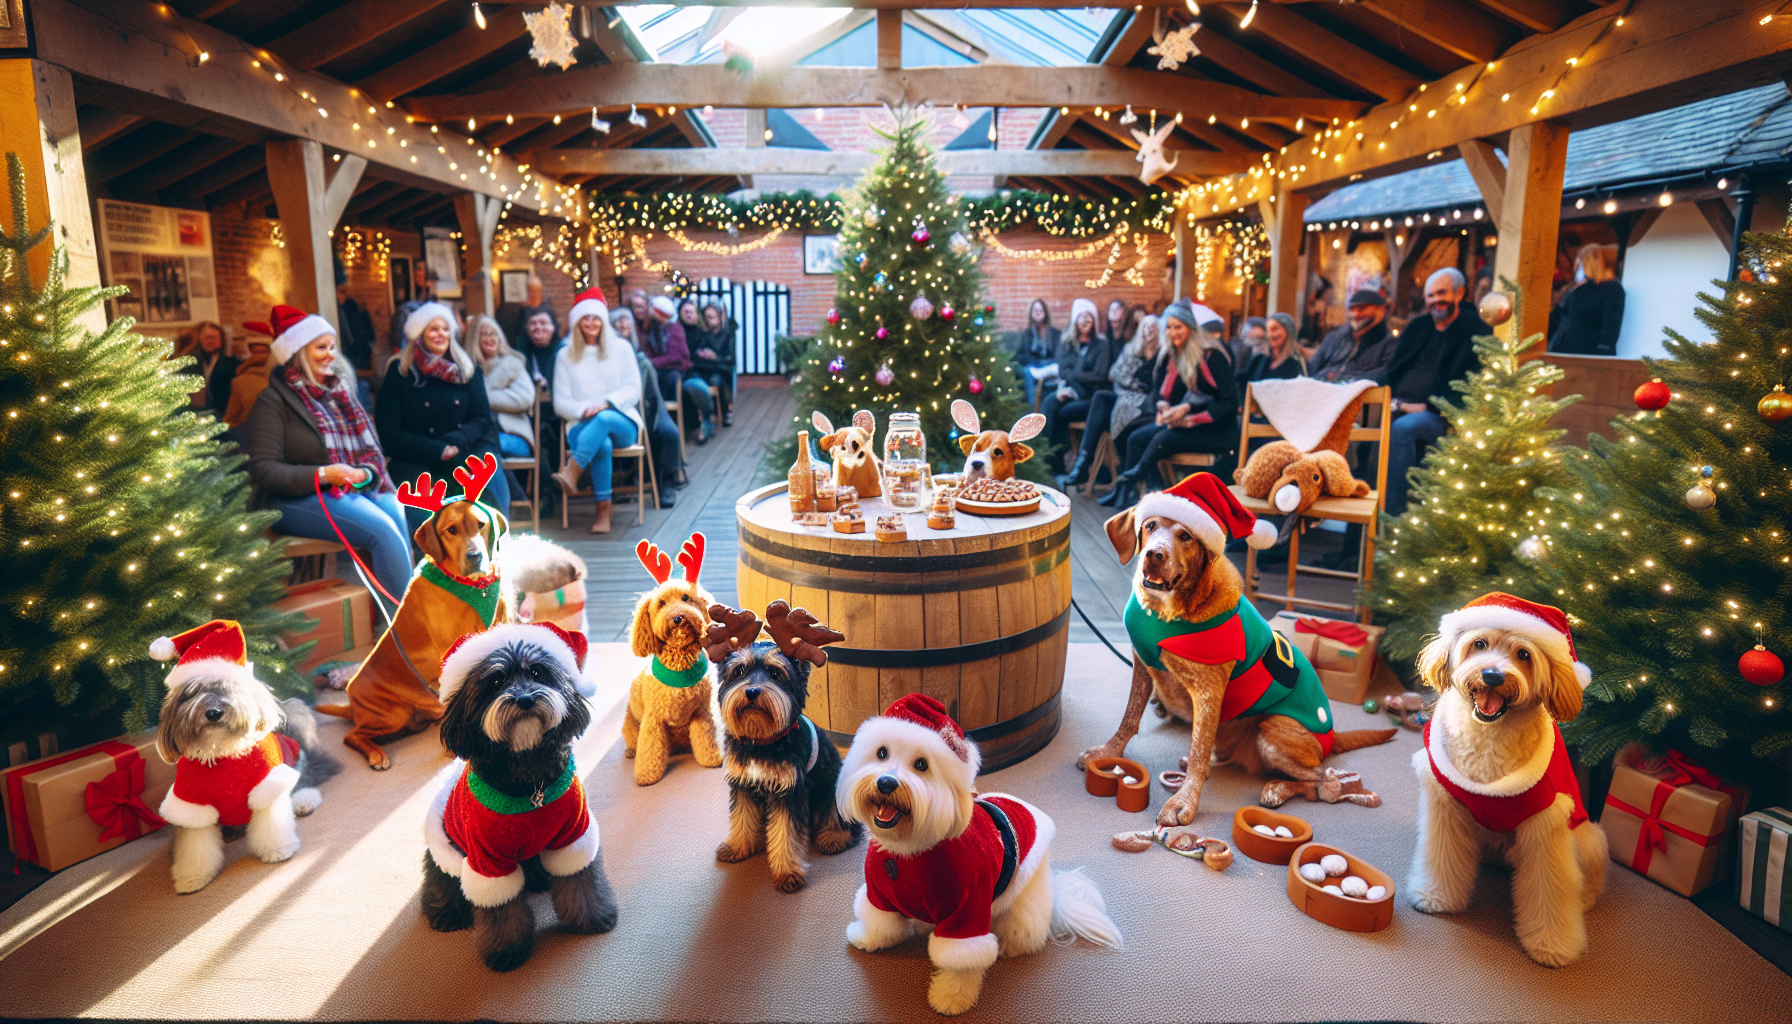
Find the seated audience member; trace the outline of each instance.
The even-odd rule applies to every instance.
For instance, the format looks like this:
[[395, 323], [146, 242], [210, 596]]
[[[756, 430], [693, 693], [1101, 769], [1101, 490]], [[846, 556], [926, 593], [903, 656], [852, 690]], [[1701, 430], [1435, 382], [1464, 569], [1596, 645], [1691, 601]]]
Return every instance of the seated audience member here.
[[1575, 283], [1564, 299], [1560, 324], [1550, 336], [1548, 351], [1569, 354], [1615, 356], [1624, 313], [1625, 293], [1623, 286], [1615, 277], [1616, 246], [1589, 244], [1581, 248], [1576, 259]]
[[[1054, 459], [1068, 444], [1069, 424], [1086, 416], [1095, 392], [1106, 386], [1115, 348], [1097, 324], [1097, 309], [1091, 301], [1079, 298], [1072, 303], [1071, 324], [1060, 339], [1055, 358], [1059, 371], [1057, 387], [1042, 401], [1042, 411], [1046, 418], [1046, 447]], [[1126, 317], [1124, 304], [1117, 302], [1119, 319]]]
[[1043, 298], [1036, 298], [1030, 306], [1027, 325], [1009, 336], [1006, 343], [1010, 351], [1014, 370], [1021, 380], [1029, 408], [1039, 408], [1034, 395], [1040, 383], [1030, 371], [1048, 366], [1054, 363], [1060, 333], [1053, 329], [1049, 306]]
[[[557, 354], [565, 342], [559, 335], [554, 313], [551, 308], [541, 307], [529, 311], [524, 320], [525, 341], [520, 352], [539, 393], [546, 399], [539, 408], [539, 433], [542, 465], [551, 467], [560, 463], [560, 421], [552, 405], [552, 380]], [[557, 508], [554, 489], [548, 488], [541, 492], [542, 515], [549, 515]]]
[[1297, 343], [1308, 363], [1312, 361], [1327, 331], [1325, 325], [1331, 292], [1331, 284], [1325, 277], [1315, 276], [1310, 287], [1297, 336]]
[[692, 348], [693, 376], [718, 389], [720, 396], [722, 425], [732, 427], [736, 369], [736, 341], [739, 327], [720, 305], [712, 301], [702, 307], [698, 328], [687, 331], [687, 344]]
[[[469, 457], [490, 454], [502, 459], [498, 426], [489, 404], [483, 374], [456, 337], [453, 312], [437, 302], [418, 306], [405, 320], [405, 346], [387, 365], [374, 411], [381, 442], [390, 460], [390, 469], [396, 480], [409, 481], [428, 471], [434, 480], [447, 480], [451, 494], [460, 490], [452, 475]], [[507, 473], [501, 471], [488, 482], [480, 500], [508, 517], [511, 490]], [[414, 527], [428, 519], [425, 510], [406, 508]]]
[[1095, 452], [1104, 429], [1109, 434], [1116, 452], [1124, 452], [1132, 432], [1152, 423], [1156, 359], [1160, 345], [1160, 320], [1155, 315], [1146, 315], [1140, 321], [1135, 335], [1116, 357], [1109, 372], [1111, 388], [1098, 391], [1092, 399], [1075, 464], [1068, 474], [1056, 478], [1059, 488], [1065, 490], [1086, 483], [1093, 468]]
[[1262, 380], [1293, 378], [1304, 374], [1307, 364], [1295, 342], [1296, 325], [1292, 315], [1278, 311], [1266, 318], [1264, 346], [1244, 363], [1238, 381], [1241, 397], [1245, 386]]
[[1450, 266], [1432, 273], [1425, 285], [1426, 316], [1416, 318], [1405, 328], [1389, 366], [1375, 379], [1390, 386], [1393, 415], [1387, 459], [1387, 492], [1385, 508], [1389, 515], [1399, 516], [1406, 510], [1408, 498], [1407, 471], [1420, 463], [1427, 448], [1448, 431], [1448, 424], [1438, 411], [1438, 398], [1458, 399], [1450, 384], [1472, 371], [1478, 363], [1472, 339], [1493, 333], [1491, 327], [1465, 302], [1466, 282], [1461, 272]]
[[205, 320], [177, 339], [173, 356], [193, 356], [197, 364], [181, 371], [198, 377], [202, 385], [190, 395], [190, 407], [195, 410], [207, 410], [219, 415], [226, 409], [239, 360], [231, 351], [230, 339], [221, 324]]
[[536, 406], [537, 387], [529, 373], [523, 357], [512, 349], [495, 317], [478, 316], [473, 318], [470, 330], [475, 340], [474, 358], [484, 377], [488, 402], [498, 421], [500, 451], [505, 457], [527, 458], [532, 455], [535, 443], [535, 426], [532, 420]]
[[365, 553], [375, 578], [388, 593], [401, 596], [412, 574], [411, 530], [399, 503], [374, 426], [355, 396], [353, 367], [339, 355], [334, 329], [320, 316], [275, 306], [268, 385], [258, 394], [242, 432], [252, 490], [249, 507], [282, 513], [274, 528], [282, 534], [335, 541], [336, 533], [320, 507], [318, 495], [350, 545]]
[[[1145, 486], [1156, 474], [1157, 461], [1178, 453], [1208, 453], [1224, 457], [1235, 449], [1238, 435], [1237, 408], [1238, 391], [1221, 320], [1205, 307], [1196, 307], [1184, 300], [1167, 308], [1163, 325], [1165, 343], [1158, 348], [1153, 425], [1135, 431], [1127, 441], [1120, 486], [1102, 502], [1123, 508], [1135, 501]], [[1223, 479], [1230, 478], [1230, 468], [1223, 458], [1210, 470]]]
[[[673, 507], [672, 491], [689, 483], [683, 465], [683, 454], [679, 446], [678, 428], [659, 390], [658, 372], [637, 348], [643, 383], [643, 412], [648, 432], [656, 476], [659, 481], [662, 507]], [[617, 333], [634, 344], [635, 333], [632, 313], [626, 308], [611, 310], [610, 321]]]
[[611, 533], [613, 449], [637, 444], [643, 428], [639, 407], [643, 397], [641, 377], [634, 346], [618, 335], [610, 323], [600, 293], [594, 288], [580, 295], [569, 314], [572, 330], [567, 343], [559, 354], [554, 379], [554, 404], [559, 417], [568, 424], [568, 460], [552, 477], [570, 497], [577, 492], [580, 473], [589, 468], [598, 508], [589, 532], [600, 534]]
[[335, 266], [335, 286], [339, 321], [342, 329], [340, 346], [345, 357], [358, 370], [372, 370], [376, 339], [371, 317], [349, 291], [347, 273], [338, 261]]
[[1127, 321], [1130, 311], [1124, 300], [1116, 298], [1110, 301], [1106, 308], [1106, 317], [1099, 327], [1100, 333], [1108, 340], [1110, 355], [1116, 353], [1131, 340], [1133, 325], [1129, 325]]
[[245, 424], [261, 391], [267, 386], [272, 367], [270, 338], [257, 335], [247, 340], [248, 354], [237, 367], [222, 420], [233, 430]]
[[1262, 317], [1246, 317], [1240, 323], [1229, 349], [1234, 365], [1241, 368], [1247, 365], [1253, 357], [1264, 350], [1266, 341], [1267, 321]]
[[1339, 383], [1373, 377], [1392, 360], [1398, 338], [1389, 333], [1387, 321], [1387, 299], [1381, 293], [1368, 289], [1360, 289], [1351, 295], [1348, 305], [1349, 321], [1326, 334], [1315, 355], [1308, 360], [1307, 375], [1329, 383]]
[[684, 326], [677, 318], [675, 305], [669, 297], [662, 295], [647, 299], [644, 292], [636, 290], [630, 298], [630, 309], [635, 319], [636, 347], [645, 353], [658, 371], [661, 396], [669, 402], [680, 401], [686, 422], [680, 425], [682, 430], [697, 426], [696, 444], [706, 444], [711, 434], [715, 411], [706, 383], [685, 377], [692, 364]]

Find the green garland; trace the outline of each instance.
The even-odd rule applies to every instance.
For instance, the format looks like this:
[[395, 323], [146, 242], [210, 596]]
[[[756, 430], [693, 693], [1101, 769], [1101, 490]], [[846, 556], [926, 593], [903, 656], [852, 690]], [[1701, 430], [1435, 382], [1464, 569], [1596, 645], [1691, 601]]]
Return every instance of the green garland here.
[[[836, 193], [822, 197], [806, 191], [793, 193], [768, 193], [749, 203], [707, 193], [665, 193], [649, 195], [594, 195], [591, 200], [591, 216], [600, 236], [620, 237], [629, 233], [695, 229], [742, 231], [773, 229], [839, 231], [845, 203]], [[1006, 190], [978, 198], [959, 197], [968, 231], [1001, 231], [1032, 223], [1054, 236], [1085, 238], [1108, 234], [1123, 221], [1137, 231], [1168, 234], [1174, 229], [1175, 196], [1161, 192], [1142, 197], [1092, 200], [1028, 191]]]

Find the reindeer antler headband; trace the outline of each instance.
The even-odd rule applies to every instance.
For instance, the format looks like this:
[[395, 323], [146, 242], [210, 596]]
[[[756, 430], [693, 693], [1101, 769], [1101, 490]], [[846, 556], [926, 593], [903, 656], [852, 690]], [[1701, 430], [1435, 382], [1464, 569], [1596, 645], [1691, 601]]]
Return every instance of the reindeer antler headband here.
[[[635, 550], [638, 558], [657, 584], [663, 584], [671, 578], [672, 558], [650, 540], [642, 539], [637, 544]], [[695, 585], [698, 580], [706, 547], [706, 537], [700, 532], [694, 532], [682, 545], [676, 560], [683, 569], [686, 582]]]
[[[767, 605], [764, 626], [772, 640], [787, 657], [807, 662], [816, 667], [826, 666], [828, 659], [824, 646], [844, 640], [844, 634], [818, 622], [813, 614], [802, 608], [793, 609], [782, 599]], [[716, 604], [708, 610], [713, 623], [706, 628], [704, 638], [706, 653], [717, 665], [726, 660], [735, 650], [752, 645], [760, 633], [761, 621], [754, 612]]]
[[453, 469], [453, 478], [463, 487], [463, 493], [453, 498], [446, 497], [447, 480], [432, 480], [431, 473], [423, 472], [414, 483], [407, 482], [399, 485], [397, 499], [402, 504], [421, 509], [434, 515], [452, 501], [461, 500], [476, 504], [490, 480], [496, 475], [498, 468], [497, 458], [489, 453], [482, 456], [468, 456], [464, 466]]

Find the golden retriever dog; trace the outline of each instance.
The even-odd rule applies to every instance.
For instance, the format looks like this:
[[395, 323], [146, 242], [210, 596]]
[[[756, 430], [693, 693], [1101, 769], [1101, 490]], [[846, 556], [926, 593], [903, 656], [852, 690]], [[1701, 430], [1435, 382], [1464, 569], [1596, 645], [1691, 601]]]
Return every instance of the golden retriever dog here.
[[445, 711], [436, 691], [442, 656], [464, 635], [510, 621], [511, 614], [494, 569], [493, 550], [508, 524], [502, 512], [476, 500], [497, 468], [495, 457], [469, 457], [468, 469], [455, 469], [464, 497], [448, 500], [445, 481], [432, 482], [429, 473], [399, 487], [400, 502], [431, 511], [433, 516], [414, 531], [413, 543], [427, 557], [404, 591], [391, 625], [347, 685], [349, 704], [319, 704], [316, 711], [354, 721], [343, 743], [363, 755], [373, 770], [390, 769], [392, 761], [380, 745], [381, 741], [413, 733], [439, 720]]
[[1589, 947], [1584, 916], [1603, 889], [1608, 853], [1606, 833], [1588, 818], [1558, 724], [1578, 715], [1589, 672], [1575, 658], [1567, 621], [1561, 610], [1495, 592], [1443, 617], [1438, 636], [1422, 652], [1417, 666], [1424, 682], [1440, 693], [1425, 733], [1425, 748], [1413, 756], [1421, 790], [1418, 847], [1406, 889], [1412, 906], [1429, 914], [1466, 910], [1483, 860], [1502, 860], [1512, 868], [1511, 892], [1516, 934], [1525, 953], [1543, 966], [1560, 967], [1580, 959]]
[[626, 755], [635, 759], [634, 775], [637, 785], [652, 785], [664, 777], [671, 753], [688, 748], [699, 765], [714, 768], [722, 765], [713, 698], [713, 668], [705, 653], [704, 636], [714, 599], [697, 583], [705, 548], [705, 535], [695, 532], [683, 545], [677, 560], [684, 569], [683, 580], [671, 579], [671, 559], [647, 539], [639, 542], [635, 553], [657, 583], [639, 599], [629, 632], [633, 654], [651, 660], [632, 682], [622, 731]]
[[[1192, 476], [1108, 520], [1104, 528], [1122, 565], [1140, 556], [1125, 619], [1134, 650], [1134, 673], [1128, 704], [1114, 737], [1078, 758], [1079, 771], [1091, 757], [1120, 756], [1137, 731], [1148, 697], [1155, 697], [1168, 714], [1192, 726], [1186, 779], [1159, 810], [1158, 823], [1167, 826], [1188, 825], [1198, 810], [1201, 790], [1214, 764], [1231, 761], [1250, 772], [1316, 782], [1326, 779], [1322, 763], [1329, 755], [1390, 741], [1397, 729], [1334, 731], [1329, 703], [1315, 671], [1300, 652], [1275, 633], [1243, 593], [1242, 579], [1223, 553], [1227, 537], [1243, 538], [1254, 545], [1273, 543], [1275, 532], [1267, 522], [1259, 523], [1211, 473]], [[1263, 802], [1272, 806], [1282, 801], [1266, 787]]]

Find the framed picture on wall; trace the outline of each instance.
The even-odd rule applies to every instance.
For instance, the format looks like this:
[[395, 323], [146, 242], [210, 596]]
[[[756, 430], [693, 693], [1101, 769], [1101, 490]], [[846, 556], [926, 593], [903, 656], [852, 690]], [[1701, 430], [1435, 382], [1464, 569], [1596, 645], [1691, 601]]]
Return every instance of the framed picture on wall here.
[[838, 242], [838, 235], [806, 235], [803, 240], [804, 244], [804, 274], [809, 275], [829, 275], [839, 271]]
[[527, 270], [501, 270], [500, 275], [500, 302], [506, 304], [523, 304], [528, 302], [528, 280], [531, 272]]
[[22, 49], [27, 47], [28, 40], [23, 8], [23, 0], [0, 0], [0, 49]]
[[434, 276], [433, 290], [436, 298], [460, 298], [462, 294], [462, 283], [460, 279], [460, 247], [458, 242], [447, 234], [447, 229], [427, 228], [423, 243], [423, 259]]
[[391, 285], [394, 310], [412, 299], [412, 261], [407, 257], [390, 257], [388, 275]]

